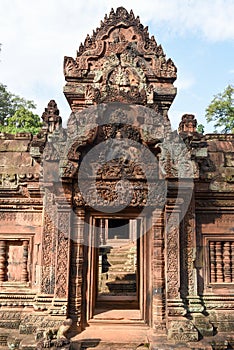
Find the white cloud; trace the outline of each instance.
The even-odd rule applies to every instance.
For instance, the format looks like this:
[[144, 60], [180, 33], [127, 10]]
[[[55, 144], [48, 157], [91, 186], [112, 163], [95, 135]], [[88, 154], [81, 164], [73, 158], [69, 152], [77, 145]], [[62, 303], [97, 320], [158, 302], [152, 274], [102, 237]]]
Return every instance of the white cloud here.
[[[153, 3], [151, 3], [150, 8], [147, 6], [143, 6], [142, 11], [148, 20], [153, 21], [156, 25], [164, 24], [168, 31], [177, 35], [180, 34], [185, 34], [189, 32], [194, 34], [198, 33], [208, 40], [216, 41], [229, 40], [234, 39], [234, 28], [233, 24], [234, 18], [234, 0], [228, 0], [171, 0], [163, 1], [157, 0]], [[144, 4], [149, 2], [145, 1]]]
[[[98, 27], [105, 14], [110, 12], [111, 7], [125, 6], [128, 10], [133, 9], [135, 15], [140, 15], [141, 21], [145, 25], [151, 23], [155, 28], [150, 27], [150, 33], [155, 35], [157, 40], [157, 27], [163, 27], [172, 34], [178, 35], [187, 33], [194, 34], [199, 33], [209, 40], [228, 40], [234, 38], [234, 28], [233, 24], [234, 4], [233, 0], [154, 0], [120, 0], [106, 0], [100, 1], [88, 0], [84, 1], [70, 0], [42, 0], [38, 1], [24, 0], [14, 0], [8, 1], [0, 0], [1, 11], [0, 18], [0, 43], [2, 43], [2, 51], [0, 55], [0, 81], [6, 84], [10, 91], [24, 96], [37, 102], [38, 107], [37, 111], [40, 115], [46, 106], [49, 99], [56, 99], [63, 115], [68, 116], [70, 110], [63, 95], [62, 88], [65, 83], [63, 75], [63, 55], [74, 57], [81, 41], [85, 39], [87, 33], [91, 34], [93, 29]], [[195, 83], [192, 74], [187, 76], [180, 76], [176, 85], [181, 89], [188, 89]]]
[[191, 76], [191, 74], [186, 76], [186, 75], [183, 74], [183, 71], [178, 77], [174, 85], [176, 86], [178, 90], [182, 91], [183, 90], [187, 90], [191, 88], [195, 83], [195, 78]]

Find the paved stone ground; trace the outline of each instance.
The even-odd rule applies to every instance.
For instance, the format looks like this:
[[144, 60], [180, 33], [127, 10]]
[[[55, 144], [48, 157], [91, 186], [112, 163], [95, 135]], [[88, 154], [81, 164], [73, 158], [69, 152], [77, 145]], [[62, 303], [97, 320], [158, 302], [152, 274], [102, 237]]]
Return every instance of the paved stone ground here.
[[[166, 339], [166, 337], [161, 338], [160, 336], [150, 334], [149, 328], [138, 325], [125, 325], [121, 324], [117, 325], [97, 324], [93, 324], [84, 331], [71, 339], [70, 350], [148, 350], [196, 350], [229, 350], [234, 349], [234, 335], [230, 334], [227, 339], [227, 334], [218, 334], [213, 337], [206, 337], [202, 340], [198, 342], [186, 343], [175, 343]], [[17, 331], [11, 329], [10, 335], [11, 337], [15, 336], [22, 339], [21, 349], [26, 350], [37, 350], [35, 343], [35, 339], [34, 335], [19, 335]], [[5, 350], [9, 349], [8, 346], [0, 346], [0, 350]], [[6, 335], [6, 331], [2, 329], [1, 336]], [[61, 350], [65, 350], [65, 346], [59, 349]]]
[[[95, 350], [93, 349], [102, 350], [148, 350], [149, 348], [149, 346], [145, 344], [146, 345], [144, 345], [137, 343], [127, 344], [129, 343], [117, 343], [119, 344], [113, 343], [101, 343], [94, 347], [92, 346], [90, 347], [87, 343], [85, 346], [85, 344], [81, 346], [81, 350]], [[71, 350], [73, 350], [73, 349], [72, 347]]]

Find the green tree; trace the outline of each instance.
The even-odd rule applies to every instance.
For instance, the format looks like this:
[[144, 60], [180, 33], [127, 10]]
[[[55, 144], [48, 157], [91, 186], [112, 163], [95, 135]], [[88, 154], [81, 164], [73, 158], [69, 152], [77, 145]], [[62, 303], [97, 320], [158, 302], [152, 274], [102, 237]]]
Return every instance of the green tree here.
[[7, 125], [0, 127], [1, 131], [14, 134], [20, 132], [30, 132], [34, 134], [38, 133], [41, 127], [40, 117], [29, 110], [22, 106], [16, 110], [16, 111], [13, 116], [8, 117], [7, 120]]
[[42, 124], [38, 115], [33, 113], [32, 110], [36, 108], [36, 107], [33, 101], [27, 100], [12, 93], [8, 91], [6, 86], [0, 83], [0, 132], [16, 133], [19, 132], [28, 132], [37, 133], [40, 129]]
[[226, 133], [234, 133], [234, 85], [228, 85], [222, 93], [215, 95], [213, 99], [209, 105], [206, 110], [206, 118], [207, 122], [215, 122], [214, 126], [215, 128], [215, 132], [217, 132], [217, 128], [220, 128], [221, 132]]
[[203, 134], [204, 132], [204, 125], [203, 124], [199, 124], [197, 127], [197, 132]]

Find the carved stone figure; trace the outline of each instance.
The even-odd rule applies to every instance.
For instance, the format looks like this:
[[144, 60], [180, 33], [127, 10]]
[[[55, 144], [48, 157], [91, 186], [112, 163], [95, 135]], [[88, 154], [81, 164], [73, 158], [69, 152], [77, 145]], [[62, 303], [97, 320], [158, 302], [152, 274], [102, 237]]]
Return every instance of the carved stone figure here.
[[[98, 347], [109, 336], [123, 343], [103, 345], [112, 348], [140, 348], [147, 336], [150, 348], [223, 349], [233, 348], [234, 316], [234, 247], [233, 226], [234, 204], [234, 134], [201, 134], [196, 131], [197, 122], [194, 115], [187, 113], [182, 116], [178, 131], [172, 131], [168, 111], [176, 95], [176, 89], [173, 84], [177, 76], [177, 70], [172, 60], [166, 57], [162, 47], [140, 22], [133, 12], [120, 7], [111, 10], [92, 35], [88, 35], [77, 51], [77, 57], [64, 57], [65, 95], [72, 111], [66, 128], [62, 128], [62, 120], [55, 100], [50, 100], [42, 116], [43, 126], [39, 134], [20, 133], [13, 135], [0, 132], [0, 345], [14, 349], [21, 347], [39, 349], [49, 348]], [[34, 344], [25, 344], [29, 337]], [[100, 293], [99, 286], [106, 292]]]

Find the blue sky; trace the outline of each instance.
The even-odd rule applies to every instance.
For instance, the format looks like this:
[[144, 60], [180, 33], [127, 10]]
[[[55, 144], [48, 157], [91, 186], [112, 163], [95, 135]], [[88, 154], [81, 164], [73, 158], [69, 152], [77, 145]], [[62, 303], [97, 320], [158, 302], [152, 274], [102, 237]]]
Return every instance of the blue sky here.
[[143, 25], [148, 25], [150, 35], [154, 35], [158, 44], [161, 44], [168, 58], [172, 58], [178, 69], [178, 78], [174, 85], [178, 88], [177, 96], [169, 112], [169, 116], [174, 129], [178, 127], [182, 114], [187, 113], [195, 114], [198, 122], [204, 124], [206, 133], [211, 132], [213, 127], [205, 122], [205, 109], [215, 94], [222, 92], [228, 84], [234, 84], [234, 0], [123, 0], [88, 0], [84, 1], [74, 0], [42, 0], [38, 1], [26, 0], [0, 0], [0, 43], [2, 43], [2, 51], [0, 57], [0, 81], [8, 86], [8, 90], [28, 99], [33, 99], [37, 105], [37, 113], [41, 115], [50, 99], [55, 99], [57, 103], [65, 125], [70, 113], [70, 109], [63, 95], [63, 87], [65, 83], [63, 75], [63, 56], [75, 56], [80, 43], [84, 41], [87, 33], [92, 34], [92, 30], [98, 27], [105, 14], [109, 14], [112, 6], [115, 10], [118, 6], [123, 6], [128, 10], [133, 9], [135, 15], [139, 15]]

